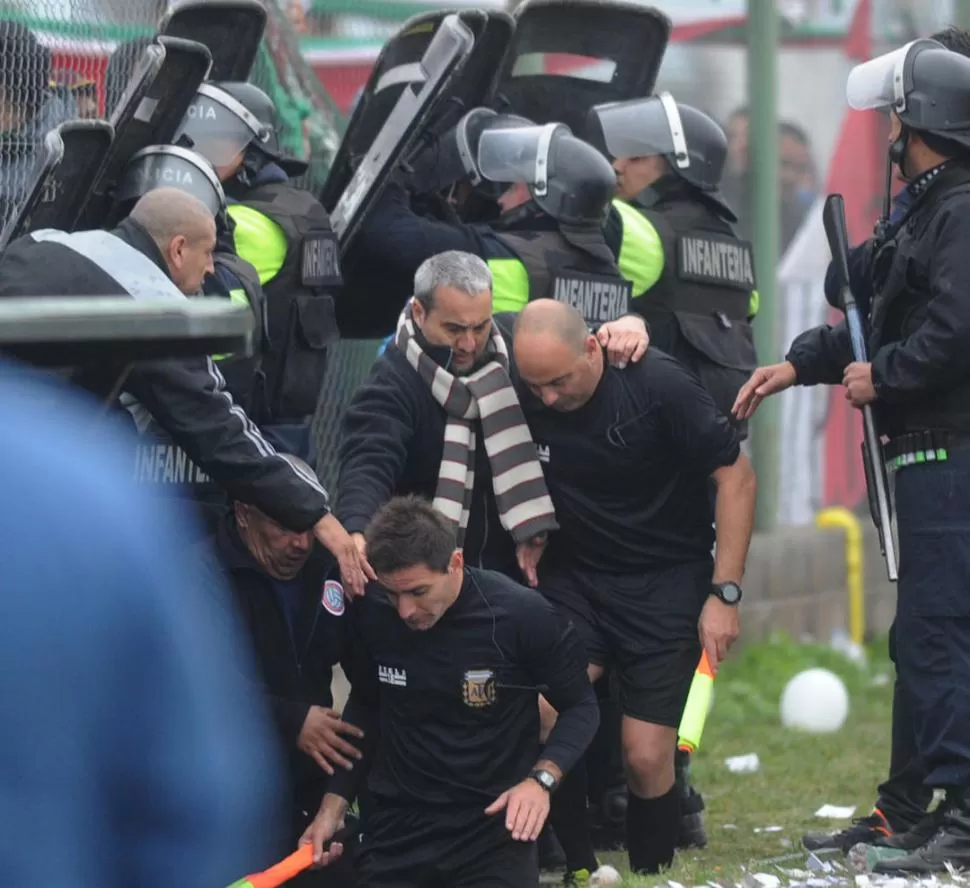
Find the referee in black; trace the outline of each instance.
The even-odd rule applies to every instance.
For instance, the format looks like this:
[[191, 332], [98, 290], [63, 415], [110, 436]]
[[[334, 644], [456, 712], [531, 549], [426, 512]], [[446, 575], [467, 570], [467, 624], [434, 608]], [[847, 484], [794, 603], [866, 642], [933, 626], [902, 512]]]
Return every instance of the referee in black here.
[[[517, 316], [513, 352], [520, 377], [520, 396], [561, 528], [551, 536], [537, 571], [540, 590], [575, 624], [586, 645], [592, 681], [614, 669], [623, 713], [622, 751], [630, 792], [627, 813], [627, 847], [632, 872], [655, 873], [671, 863], [678, 837], [680, 797], [675, 787], [674, 758], [677, 730], [702, 647], [716, 670], [739, 633], [738, 602], [754, 517], [756, 480], [748, 459], [740, 452], [740, 436], [693, 374], [662, 351], [651, 348], [640, 363], [611, 368], [578, 311], [554, 300], [534, 300]], [[587, 843], [590, 872], [596, 863], [585, 820], [585, 769], [578, 767], [556, 797], [553, 825], [564, 844]], [[710, 522], [711, 482], [716, 486], [715, 529]]]
[[[326, 865], [342, 854], [342, 844], [331, 841], [341, 827], [347, 808], [370, 770], [358, 879], [365, 888], [506, 888], [535, 888], [539, 875], [535, 842], [549, 813], [551, 793], [586, 750], [598, 727], [598, 707], [586, 673], [586, 657], [579, 634], [543, 597], [498, 573], [465, 567], [453, 527], [425, 498], [409, 496], [391, 499], [375, 514], [365, 534], [369, 560], [379, 579], [351, 609], [356, 634], [351, 672], [351, 693], [342, 718], [364, 730], [364, 761], [333, 777], [316, 819], [302, 840], [314, 843], [316, 863]], [[539, 690], [560, 713], [557, 723], [540, 752]]]

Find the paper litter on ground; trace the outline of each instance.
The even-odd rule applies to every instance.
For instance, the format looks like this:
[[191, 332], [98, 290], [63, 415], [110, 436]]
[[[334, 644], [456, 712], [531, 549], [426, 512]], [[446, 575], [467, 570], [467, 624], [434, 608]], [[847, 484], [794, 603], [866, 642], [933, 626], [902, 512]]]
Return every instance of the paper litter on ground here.
[[847, 819], [851, 817], [856, 810], [856, 806], [840, 806], [828, 804], [823, 804], [815, 813], [815, 817], [834, 819]]

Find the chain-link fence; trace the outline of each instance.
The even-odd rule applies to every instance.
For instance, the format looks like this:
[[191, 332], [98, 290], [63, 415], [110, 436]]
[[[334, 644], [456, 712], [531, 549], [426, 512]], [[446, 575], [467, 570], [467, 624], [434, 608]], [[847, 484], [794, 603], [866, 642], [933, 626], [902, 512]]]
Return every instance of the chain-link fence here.
[[[0, 190], [8, 201], [16, 198], [25, 184], [37, 149], [47, 131], [67, 119], [109, 117], [142, 53], [170, 5], [166, 0], [0, 0], [0, 181]], [[312, 163], [304, 181], [311, 190], [322, 185], [342, 133], [343, 117], [303, 55], [288, 15], [280, 2], [269, 0], [267, 29], [252, 79], [272, 97], [280, 113], [280, 141], [287, 151]]]

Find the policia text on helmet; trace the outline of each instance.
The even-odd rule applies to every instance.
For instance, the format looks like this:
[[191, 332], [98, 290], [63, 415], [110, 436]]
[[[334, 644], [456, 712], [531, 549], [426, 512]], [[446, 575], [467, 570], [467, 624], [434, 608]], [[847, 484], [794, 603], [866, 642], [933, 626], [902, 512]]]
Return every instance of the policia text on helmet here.
[[691, 368], [706, 387], [722, 413], [729, 417], [737, 393], [757, 364], [750, 321], [758, 310], [752, 245], [738, 238], [732, 226], [738, 219], [719, 191], [727, 150], [727, 137], [716, 122], [695, 108], [676, 102], [668, 92], [656, 96], [593, 106], [588, 119], [591, 142], [602, 147], [617, 172], [618, 199], [638, 211], [656, 233], [662, 245], [662, 271], [644, 297], [633, 300], [633, 308], [649, 320], [653, 343]]
[[208, 159], [231, 197], [250, 186], [253, 179], [268, 162], [276, 163], [288, 178], [302, 175], [308, 169], [305, 162], [286, 156], [281, 152], [277, 132], [277, 114], [275, 106], [265, 92], [250, 83], [223, 82], [202, 84], [176, 138], [177, 142], [191, 148]]
[[264, 306], [265, 342], [258, 378], [252, 382], [251, 413], [282, 448], [312, 463], [309, 417], [314, 413], [327, 363], [328, 348], [337, 338], [333, 294], [342, 284], [337, 241], [326, 212], [313, 195], [293, 184], [290, 178], [304, 174], [308, 164], [282, 153], [277, 134], [277, 111], [270, 98], [256, 86], [242, 82], [202, 83], [175, 139], [208, 159], [222, 183], [228, 199], [229, 236], [221, 240], [219, 253], [235, 253], [250, 266], [216, 268], [229, 296]]
[[877, 227], [877, 237], [883, 238], [888, 230], [892, 185], [891, 180], [894, 168], [903, 181], [911, 181], [925, 170], [927, 156], [970, 159], [970, 95], [968, 88], [970, 64], [962, 55], [952, 52], [933, 39], [919, 39], [852, 69], [847, 84], [847, 101], [855, 110], [889, 109], [891, 117], [891, 126], [886, 190], [883, 215]]

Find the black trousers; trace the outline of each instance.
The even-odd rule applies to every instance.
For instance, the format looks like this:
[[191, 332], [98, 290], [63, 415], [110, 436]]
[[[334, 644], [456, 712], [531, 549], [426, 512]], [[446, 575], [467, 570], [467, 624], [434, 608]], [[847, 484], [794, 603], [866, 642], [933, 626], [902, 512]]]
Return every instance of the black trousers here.
[[[898, 667], [893, 691], [890, 764], [888, 777], [878, 788], [877, 806], [897, 831], [904, 830], [915, 823], [926, 810], [933, 797], [932, 790], [925, 784], [926, 770], [917, 748], [914, 720], [903, 685], [899, 678]], [[889, 629], [889, 651], [892, 662], [897, 665], [896, 638], [896, 621]]]
[[915, 731], [916, 752], [925, 770], [925, 787], [963, 792], [970, 787], [970, 443], [962, 442], [949, 450], [947, 461], [906, 466], [895, 473], [895, 489], [900, 557], [895, 637], [897, 672]]

